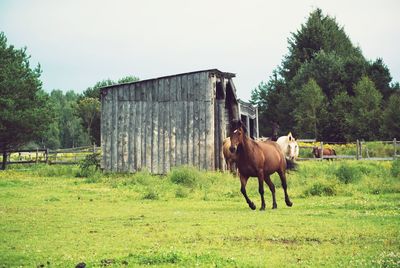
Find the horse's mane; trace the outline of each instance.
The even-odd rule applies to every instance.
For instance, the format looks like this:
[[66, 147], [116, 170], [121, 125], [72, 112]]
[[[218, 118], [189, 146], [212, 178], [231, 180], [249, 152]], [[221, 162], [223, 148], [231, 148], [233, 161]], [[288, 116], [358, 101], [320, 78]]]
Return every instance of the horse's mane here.
[[241, 127], [242, 127], [242, 130], [243, 128], [245, 134], [247, 133], [247, 129], [244, 123], [240, 120], [235, 119], [231, 121], [230, 127], [230, 131], [232, 132]]

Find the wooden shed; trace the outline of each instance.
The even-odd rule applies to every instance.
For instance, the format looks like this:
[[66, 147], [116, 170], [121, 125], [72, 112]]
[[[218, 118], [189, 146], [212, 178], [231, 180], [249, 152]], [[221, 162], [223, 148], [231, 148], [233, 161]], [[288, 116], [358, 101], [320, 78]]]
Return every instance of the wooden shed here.
[[145, 169], [154, 174], [166, 174], [173, 166], [188, 165], [205, 170], [224, 169], [224, 164], [221, 147], [223, 139], [228, 135], [229, 121], [240, 118], [238, 101], [236, 97], [236, 90], [232, 80], [235, 74], [220, 71], [216, 69], [205, 70], [174, 75], [105, 87], [101, 88], [101, 145], [103, 153], [101, 165], [105, 171], [134, 172]]

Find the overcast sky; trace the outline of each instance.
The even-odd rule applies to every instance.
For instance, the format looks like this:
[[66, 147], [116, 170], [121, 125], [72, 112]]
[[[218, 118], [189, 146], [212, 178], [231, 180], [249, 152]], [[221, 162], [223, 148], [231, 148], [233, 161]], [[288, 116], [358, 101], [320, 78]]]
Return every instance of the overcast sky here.
[[68, 0], [63, 1], [47, 0], [0, 0], [0, 31], [4, 32], [8, 39], [8, 43], [20, 48], [26, 46], [32, 65], [41, 64], [43, 72], [41, 77], [44, 89], [49, 92], [54, 89], [71, 90], [81, 92], [99, 81], [109, 78], [115, 80], [128, 75], [133, 75], [145, 79], [186, 72], [214, 68], [237, 75], [234, 80], [239, 98], [248, 100], [252, 90], [262, 81], [267, 81], [288, 51], [287, 38], [305, 22], [310, 12], [317, 8], [321, 8], [323, 13], [335, 17], [340, 26], [343, 26], [354, 45], [359, 46], [367, 59], [372, 60], [381, 57], [389, 68], [394, 81], [400, 81], [400, 0], [361, 1], [337, 0], [333, 1], [301, 0], [260, 1], [210, 0], [193, 1], [185, 0], [100, 1]]

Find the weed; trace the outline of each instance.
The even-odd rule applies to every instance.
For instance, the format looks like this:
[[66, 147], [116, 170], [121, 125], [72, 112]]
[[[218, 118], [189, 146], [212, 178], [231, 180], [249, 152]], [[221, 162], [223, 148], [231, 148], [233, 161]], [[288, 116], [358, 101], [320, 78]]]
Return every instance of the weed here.
[[178, 187], [175, 193], [175, 197], [180, 198], [184, 198], [188, 197], [189, 194], [187, 189], [185, 189], [182, 187]]
[[341, 182], [346, 184], [355, 182], [356, 181], [361, 177], [362, 173], [359, 168], [360, 167], [350, 165], [347, 163], [342, 163], [335, 173], [336, 176]]
[[145, 192], [143, 196], [142, 195], [142, 199], [149, 200], [157, 200], [159, 199], [159, 195], [158, 192], [157, 192], [153, 189], [152, 188], [148, 188]]
[[336, 195], [337, 191], [336, 187], [333, 183], [320, 180], [322, 181], [317, 181], [315, 182], [304, 191], [305, 196], [332, 196]]
[[196, 169], [192, 167], [185, 166], [183, 167], [171, 169], [173, 170], [168, 175], [171, 181], [172, 182], [176, 184], [181, 185], [188, 187], [195, 187], [198, 182], [197, 181], [200, 176], [200, 172]]
[[400, 159], [396, 159], [396, 160], [392, 162], [391, 171], [392, 176], [396, 178], [400, 178]]
[[82, 160], [79, 166], [80, 167], [80, 171], [79, 174], [76, 175], [79, 177], [89, 177], [93, 175], [100, 170], [100, 153], [92, 153], [94, 154], [87, 155], [84, 160]]

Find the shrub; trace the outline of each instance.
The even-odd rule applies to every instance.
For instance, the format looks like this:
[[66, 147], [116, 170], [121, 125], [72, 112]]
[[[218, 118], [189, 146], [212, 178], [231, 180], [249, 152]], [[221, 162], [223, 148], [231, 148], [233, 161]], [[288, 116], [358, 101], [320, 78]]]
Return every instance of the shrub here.
[[154, 189], [150, 188], [148, 188], [144, 194], [142, 198], [142, 199], [151, 200], [157, 200], [159, 199], [159, 195]]
[[346, 163], [344, 163], [340, 165], [340, 166], [335, 172], [336, 177], [343, 183], [348, 184], [348, 183], [352, 183], [356, 181], [361, 177], [362, 173], [358, 167], [356, 166], [352, 166]]
[[80, 167], [80, 171], [78, 175], [78, 177], [89, 177], [94, 175], [99, 171], [100, 167], [100, 153], [92, 153], [94, 154], [87, 155], [84, 160], [82, 160], [79, 166]]
[[400, 159], [396, 159], [396, 160], [392, 162], [391, 171], [392, 176], [396, 178], [400, 178]]
[[188, 193], [189, 194], [187, 190], [181, 187], [177, 188], [177, 189], [175, 193], [175, 197], [178, 198], [184, 198], [188, 197]]
[[191, 167], [183, 166], [185, 167], [174, 168], [169, 175], [170, 181], [176, 184], [181, 185], [188, 187], [192, 187], [196, 186], [198, 179], [200, 176], [200, 172], [196, 169], [192, 167]]
[[316, 181], [309, 187], [304, 191], [305, 196], [332, 196], [336, 195], [337, 192], [336, 187], [333, 183], [330, 183], [326, 181]]

